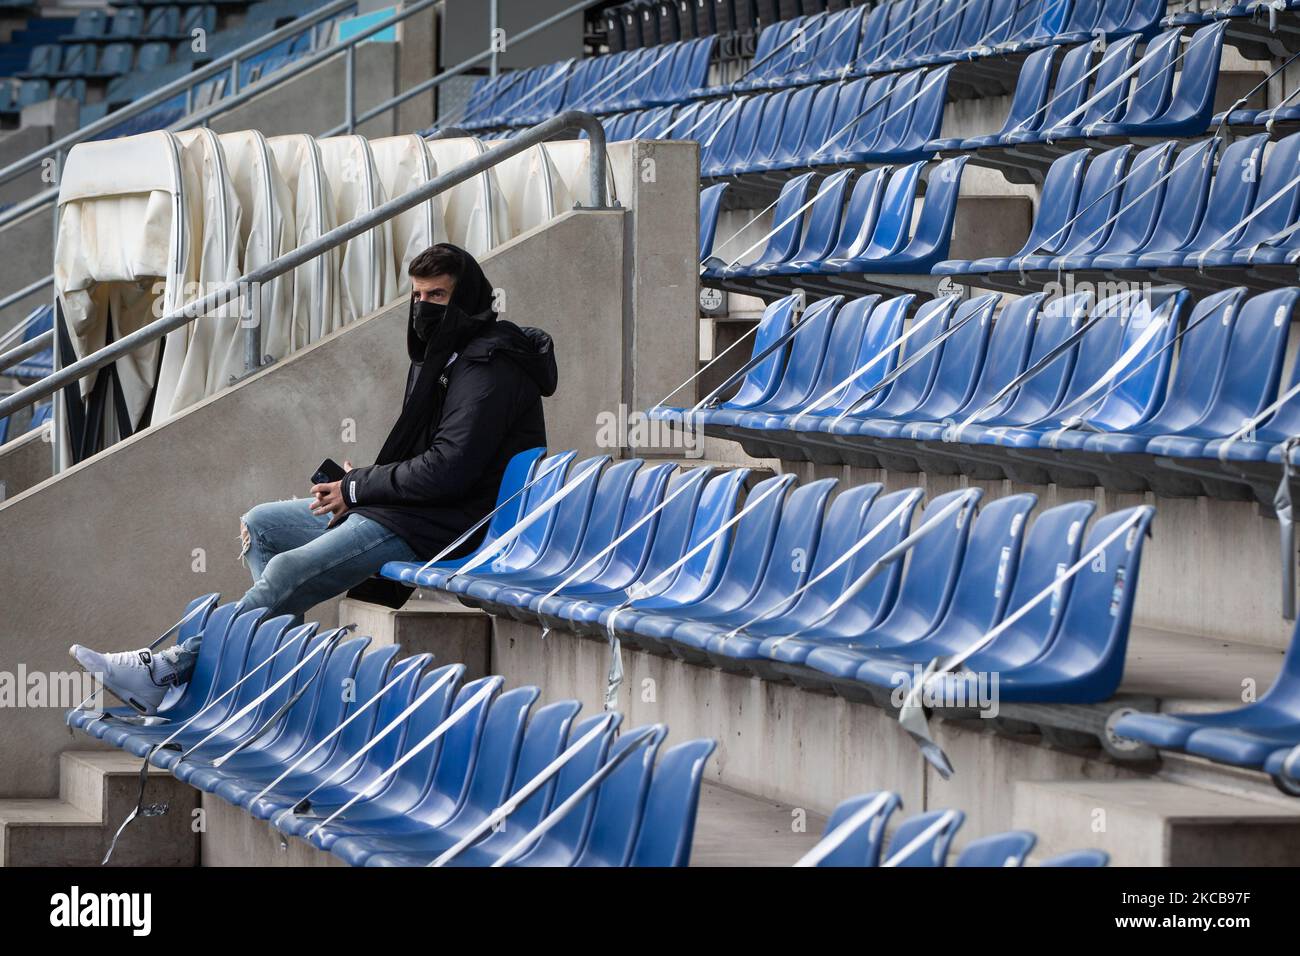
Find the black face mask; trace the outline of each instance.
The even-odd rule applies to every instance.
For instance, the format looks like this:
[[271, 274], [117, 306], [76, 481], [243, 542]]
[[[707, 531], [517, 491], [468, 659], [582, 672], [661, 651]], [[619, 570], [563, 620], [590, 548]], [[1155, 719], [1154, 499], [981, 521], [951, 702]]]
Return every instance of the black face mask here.
[[447, 305], [423, 301], [416, 301], [413, 306], [413, 327], [418, 338], [423, 342], [428, 342], [445, 320], [447, 311]]

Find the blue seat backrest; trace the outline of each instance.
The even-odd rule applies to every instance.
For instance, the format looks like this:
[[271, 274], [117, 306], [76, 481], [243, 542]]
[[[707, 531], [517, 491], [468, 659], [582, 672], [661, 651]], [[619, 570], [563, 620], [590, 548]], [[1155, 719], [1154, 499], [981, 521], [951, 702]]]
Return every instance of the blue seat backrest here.
[[[972, 523], [973, 507], [958, 510], [911, 549], [896, 603], [879, 626], [894, 634], [924, 635], [933, 628], [947, 610], [965, 551]], [[921, 524], [966, 492], [963, 488], [931, 499], [921, 517]]]
[[630, 866], [648, 867], [687, 866], [689, 861], [704, 766], [717, 744], [709, 738], [682, 743], [667, 751], [655, 769], [647, 797], [636, 844], [630, 860]]
[[835, 129], [834, 122], [838, 100], [841, 95], [849, 95], [847, 91], [856, 84], [860, 92], [862, 85], [861, 81], [847, 81], [812, 88], [814, 95], [809, 105], [805, 122], [800, 126], [793, 126], [788, 123], [782, 130], [780, 151], [777, 158], [784, 162], [792, 163], [809, 156], [822, 145]]
[[468, 791], [467, 803], [488, 813], [497, 808], [507, 798], [523, 744], [529, 711], [541, 693], [536, 686], [523, 686], [501, 693], [493, 702], [484, 725], [483, 734]]
[[[966, 403], [954, 418], [962, 421], [968, 415], [989, 405], [998, 393], [1028, 366], [1039, 316], [1046, 294], [1034, 294], [1019, 297], [1004, 305], [993, 327], [979, 378]], [[988, 409], [989, 416], [996, 416], [1009, 408], [1015, 397], [1014, 392], [1005, 397], [995, 406]]]
[[1161, 34], [1149, 43], [1140, 60], [1126, 108], [1120, 114], [1120, 122], [1137, 124], [1147, 122], [1162, 113], [1169, 106], [1182, 33], [1181, 27], [1176, 27]]
[[[1208, 410], [1219, 387], [1234, 329], [1247, 289], [1235, 288], [1211, 295], [1197, 303], [1188, 319], [1180, 342], [1176, 368], [1159, 413], [1148, 425], [1165, 429], [1182, 428], [1196, 421]], [[1242, 361], [1250, 362], [1250, 358], [1243, 354]]]
[[1078, 344], [1075, 365], [1063, 400], [1056, 412], [1068, 416], [1082, 413], [1087, 406], [1077, 402], [1107, 371], [1119, 355], [1125, 332], [1134, 313], [1141, 301], [1141, 292], [1128, 292], [1105, 299], [1095, 306], [1090, 317], [1094, 324], [1083, 335]]
[[901, 805], [901, 800], [892, 792], [873, 792], [849, 798], [836, 806], [827, 822], [823, 832], [823, 839], [851, 821], [854, 816], [877, 800], [883, 793], [886, 798], [882, 806], [854, 828], [852, 832], [834, 849], [819, 862], [819, 867], [878, 867], [888, 819]]
[[1295, 221], [1297, 207], [1300, 202], [1300, 183], [1296, 182], [1296, 171], [1300, 163], [1300, 134], [1293, 134], [1275, 143], [1265, 158], [1252, 213], [1254, 217], [1233, 240], [1234, 245], [1244, 246], [1265, 241]]
[[500, 509], [489, 522], [484, 541], [489, 542], [503, 534], [519, 520], [524, 506], [525, 497], [521, 490], [536, 473], [537, 466], [545, 452], [544, 448], [534, 448], [517, 454], [508, 462], [499, 487], [497, 505]]
[[618, 528], [618, 536], [623, 538], [612, 550], [599, 574], [599, 580], [611, 582], [629, 582], [634, 579], [647, 558], [651, 541], [657, 530], [664, 511], [650, 514], [663, 500], [670, 480], [677, 467], [672, 463], [661, 463], [639, 469], [632, 485]]
[[736, 169], [748, 169], [760, 166], [774, 157], [784, 126], [788, 123], [798, 127], [800, 115], [806, 118], [807, 101], [813, 92], [812, 88], [804, 88], [798, 91], [784, 90], [772, 94], [767, 100], [752, 147], [743, 157], [738, 157]]
[[[563, 483], [555, 485], [554, 492], [571, 483], [579, 483], [576, 489], [520, 534], [510, 546], [506, 555], [498, 559], [502, 568], [513, 570], [537, 566], [544, 569], [548, 563], [563, 563], [570, 556], [585, 527], [592, 500], [599, 483], [601, 473], [610, 456], [595, 456], [575, 463], [570, 467]], [[550, 496], [548, 492], [544, 497], [531, 496], [528, 508], [530, 513]], [[546, 481], [538, 481], [531, 490], [535, 493]], [[493, 562], [490, 567], [497, 568], [497, 562]]]
[[1224, 249], [1239, 232], [1239, 224], [1250, 212], [1257, 193], [1264, 146], [1268, 139], [1267, 134], [1262, 133], [1235, 141], [1224, 150], [1211, 185], [1204, 217], [1196, 234], [1188, 245], [1191, 250], [1206, 250], [1226, 235], [1230, 238], [1225, 242], [1220, 242], [1215, 248]]
[[844, 296], [832, 296], [813, 303], [804, 313], [800, 321], [801, 330], [791, 340], [789, 354], [780, 384], [771, 398], [758, 407], [776, 410], [793, 409], [809, 397], [827, 355], [828, 342], [839, 310], [844, 300]]
[[583, 533], [571, 563], [566, 569], [575, 571], [592, 559], [599, 561], [603, 559], [598, 557], [616, 538], [621, 517], [625, 511], [636, 476], [643, 464], [641, 459], [626, 459], [609, 465], [600, 477]]
[[826, 258], [831, 259], [853, 258], [861, 254], [870, 243], [890, 172], [890, 167], [878, 167], [862, 174], [855, 183], [847, 206], [842, 216], [840, 236], [835, 246]]
[[[1055, 507], [1040, 514], [1028, 530], [1006, 607], [1006, 614], [1015, 612], [1048, 587], [1076, 562], [1081, 551], [1085, 527], [1097, 508], [1093, 501], [1077, 501]], [[1060, 582], [1052, 597], [1038, 603], [995, 639], [1000, 659], [1025, 663], [1038, 655], [1053, 639], [1061, 618], [1060, 612], [1068, 600], [1075, 578]]]
[[[193, 727], [214, 727], [252, 703], [268, 687], [271, 668], [267, 662], [283, 641], [293, 619], [288, 614], [261, 621], [254, 632], [248, 651], [243, 675], [224, 705], [214, 706], [213, 711], [196, 721]], [[233, 722], [222, 731], [222, 737], [237, 737], [254, 729], [258, 715], [256, 707], [237, 721]], [[219, 709], [215, 719], [211, 719]]]
[[[874, 360], [901, 336], [907, 312], [915, 298], [914, 294], [905, 294], [879, 303], [873, 308], [860, 346], [851, 366], [835, 384]], [[898, 349], [894, 349], [869, 368], [857, 375], [843, 390], [814, 411], [823, 414], [838, 413], [851, 407], [871, 388], [884, 379], [898, 364]], [[889, 393], [886, 389], [879, 397]]]
[[[446, 674], [451, 673], [452, 677], [429, 695], [415, 712], [384, 737], [367, 753], [358, 776], [378, 775], [393, 765], [402, 753], [441, 723], [450, 711], [451, 703], [457, 693], [465, 665], [457, 663], [442, 666], [419, 677], [409, 697], [396, 691], [387, 695], [381, 703], [376, 721], [377, 733], [390, 725], [408, 706], [435, 686]], [[426, 776], [431, 763], [425, 762]]]
[[728, 550], [727, 559], [720, 569], [720, 574], [679, 574], [668, 587], [659, 591], [657, 600], [649, 600], [649, 607], [656, 607], [695, 603], [707, 598], [710, 606], [736, 607], [753, 592], [769, 556], [786, 493], [793, 480], [792, 475], [780, 475], [761, 481], [747, 496], [746, 506], [752, 505], [752, 509], [734, 525], [734, 543]]
[[954, 865], [960, 867], [1021, 867], [1036, 843], [1037, 838], [1033, 833], [1026, 831], [1010, 831], [1005, 833], [988, 836], [972, 841], [961, 851]]
[[[572, 467], [577, 452], [569, 451], [547, 457], [539, 463], [531, 485], [522, 492], [520, 498], [520, 517], [526, 516], [557, 492], [564, 484], [567, 476], [578, 474]], [[537, 521], [505, 547], [504, 551], [496, 556], [493, 563], [516, 568], [528, 567], [544, 546], [552, 524], [553, 512], [549, 515]]]
[[[1090, 72], [1092, 44], [1082, 44], [1067, 51], [1062, 60], [1051, 94], [1037, 123], [1029, 122], [1024, 129], [1036, 128], [1046, 130], [1068, 120], [1086, 100], [1092, 73]], [[1078, 122], [1077, 116], [1072, 122]]]
[[787, 498], [771, 548], [771, 559], [767, 564], [758, 592], [746, 607], [747, 612], [757, 613], [774, 612], [776, 608], [789, 607], [789, 596], [804, 584], [809, 575], [810, 558], [817, 553], [827, 502], [837, 483], [837, 479], [822, 479], [794, 489]]
[[[563, 751], [574, 719], [581, 708], [580, 702], [573, 700], [560, 700], [544, 706], [533, 713], [525, 731], [510, 793], [515, 794], [546, 768]], [[500, 834], [515, 836], [535, 826], [551, 807], [557, 783], [555, 776], [530, 795], [509, 817]]]
[[1143, 247], [1144, 251], [1179, 249], [1193, 237], [1204, 215], [1214, 169], [1214, 156], [1222, 142], [1217, 137], [1185, 147], [1175, 160], [1164, 190], [1166, 201], [1161, 203], [1152, 232]]
[[879, 259], [896, 254], [903, 249], [911, 235], [911, 228], [921, 172], [925, 166], [925, 162], [917, 162], [895, 169], [892, 173], [882, 199], [871, 241], [862, 254], [863, 259]]
[[[589, 779], [606, 760], [617, 725], [617, 720], [606, 733], [600, 734], [577, 752], [561, 770], [556, 783], [552, 809], [556, 808], [576, 792], [579, 787]], [[537, 849], [547, 848], [559, 851], [567, 863], [573, 860], [584, 845], [593, 815], [596, 793], [589, 793], [545, 835]], [[596, 714], [577, 722], [572, 728], [566, 748], [584, 737], [605, 716]], [[521, 864], [527, 863], [528, 852], [515, 861]]]
[[[895, 866], [918, 867], [944, 867], [954, 837], [964, 820], [964, 814], [960, 811], [951, 810], [943, 811], [936, 810], [919, 814], [903, 821], [895, 832], [884, 860]], [[897, 858], [906, 851], [907, 855], [901, 859]]]
[[1122, 183], [1133, 146], [1125, 145], [1113, 149], [1096, 157], [1089, 163], [1078, 198], [1077, 211], [1069, 225], [1069, 232], [1061, 247], [1062, 252], [1078, 249], [1086, 252], [1088, 243], [1102, 243], [1108, 237], [1113, 226], [1123, 189]]
[[[994, 426], [1016, 423], [1034, 422], [1047, 415], [1061, 402], [1076, 363], [1078, 348], [1077, 344], [1059, 355], [1027, 380], [1015, 391], [1013, 401], [1004, 413], [985, 417], [981, 420]], [[1035, 334], [1027, 368], [1033, 368], [1080, 327], [1087, 319], [1090, 312], [1091, 296], [1085, 292], [1047, 302], [1042, 311]]]
[[818, 142], [813, 140], [810, 133], [801, 152], [801, 159], [812, 165], [828, 163], [835, 154], [848, 146], [854, 137], [858, 114], [862, 108], [864, 97], [871, 82], [866, 77], [835, 84], [839, 89], [839, 94], [835, 102], [834, 111], [825, 134]]
[[[1071, 233], [1070, 244], [1062, 251], [1067, 255], [1100, 251], [1135, 251], [1143, 246], [1152, 233], [1167, 190], [1168, 176], [1176, 143], [1166, 142], [1146, 149], [1136, 155], [1122, 188], [1118, 207], [1110, 218], [1109, 230], [1088, 234]], [[1098, 229], [1106, 230], [1107, 222], [1098, 224]]]
[[[788, 347], [771, 353], [746, 373], [735, 395], [725, 403], [726, 407], [747, 408], [763, 403], [779, 387]], [[753, 355], [760, 355], [791, 329], [799, 302], [798, 296], [787, 296], [768, 305], [759, 321], [759, 325], [755, 335]]]
[[[885, 398], [866, 412], [873, 418], [886, 418], [909, 412], [921, 404], [931, 388], [944, 346], [940, 345], [927, 353], [917, 362], [904, 370], [889, 386]], [[900, 360], [900, 364], [921, 351], [946, 330], [958, 305], [957, 297], [947, 297], [929, 301], [921, 306], [913, 320], [913, 327], [926, 323], [908, 339], [904, 346], [905, 354]]]
[[581, 854], [574, 866], [625, 866], [632, 853], [644, 810], [656, 756], [668, 730], [660, 724], [651, 728], [638, 728], [622, 735], [610, 748], [610, 760], [614, 759], [639, 740], [636, 735], [648, 729], [648, 739], [643, 743], [601, 782], [597, 791], [591, 826]]
[[[677, 476], [668, 488], [665, 499], [669, 499], [655, 519], [655, 526], [647, 557], [641, 566], [640, 580], [648, 581], [669, 566], [687, 550], [693, 517], [701, 502], [705, 488], [714, 471], [706, 466], [690, 469]], [[684, 482], [686, 490], [681, 490]]]
[[1000, 131], [1001, 134], [1037, 129], [1042, 118], [1042, 108], [1046, 101], [1054, 59], [1061, 47], [1047, 46], [1030, 54], [1022, 64], [1006, 119]]
[[841, 170], [826, 178], [822, 183], [807, 214], [807, 227], [798, 249], [790, 258], [794, 261], [819, 261], [827, 257], [833, 248], [840, 233], [844, 199], [853, 174], [853, 170]]
[[841, 305], [836, 315], [826, 344], [825, 353], [816, 377], [808, 391], [808, 405], [836, 386], [858, 367], [857, 356], [868, 327], [870, 317], [881, 297], [877, 294], [849, 300]]
[[701, 263], [710, 256], [716, 236], [716, 231], [721, 204], [728, 186], [726, 182], [713, 185], [701, 191], [700, 200], [701, 204], [699, 232], [699, 254]]
[[840, 151], [849, 150], [867, 150], [880, 139], [884, 120], [889, 116], [892, 93], [899, 78], [892, 73], [872, 79], [863, 92], [859, 104], [845, 118], [845, 124], [836, 123], [820, 162], [826, 162]]
[[965, 404], [975, 385], [988, 353], [993, 312], [1002, 296], [996, 294], [987, 294], [961, 302], [952, 320], [953, 325], [965, 321], [964, 325], [943, 344], [941, 357], [935, 371], [934, 384], [914, 413], [915, 418], [938, 421], [949, 416]]
[[[1237, 314], [1213, 405], [1197, 425], [1203, 433], [1229, 435], [1273, 401], [1277, 395], [1293, 313], [1300, 298], [1300, 289], [1289, 287], [1256, 295], [1244, 303]], [[1276, 419], [1284, 413], [1282, 408], [1270, 424], [1282, 424]]]
[[1008, 609], [1011, 587], [1019, 564], [1028, 516], [1037, 503], [1037, 495], [1025, 493], [1002, 497], [985, 505], [976, 518], [966, 545], [966, 551], [945, 618], [939, 627], [945, 629], [955, 626], [959, 620], [976, 638], [1000, 621]]
[[[1117, 380], [1084, 401], [1076, 413], [1086, 415], [1089, 420], [1107, 424], [1116, 429], [1132, 426], [1146, 420], [1159, 406], [1165, 396], [1173, 353], [1170, 345], [1179, 328], [1188, 299], [1187, 291], [1180, 288], [1168, 296], [1154, 293], [1137, 304], [1125, 326], [1117, 357], [1127, 355], [1133, 350], [1133, 357]], [[1163, 325], [1139, 348], [1139, 342], [1153, 321]]]
[[852, 547], [871, 526], [869, 522], [873, 504], [878, 498], [883, 486], [877, 482], [847, 488], [832, 501], [826, 513], [822, 534], [809, 571], [809, 580], [825, 574], [823, 578], [807, 588], [799, 598], [797, 606], [791, 611], [791, 617], [802, 622], [816, 621], [840, 595], [851, 580], [852, 559], [831, 571], [831, 566]]
[[[504, 680], [499, 676], [490, 676], [465, 684], [456, 696], [453, 713], [468, 702], [485, 684], [494, 689], [444, 733], [434, 745], [428, 747], [396, 772], [386, 796], [402, 781], [414, 785], [414, 793], [421, 804], [427, 807], [440, 798], [446, 812], [461, 804], [472, 776], [483, 740], [485, 727], [495, 701], [500, 695]], [[415, 746], [436, 727], [437, 722], [418, 731], [413, 724], [408, 730], [407, 749]]]
[[1101, 542], [1136, 511], [1139, 522], [1109, 545], [1078, 574], [1054, 641], [1034, 663], [1069, 681], [1067, 686], [1054, 686], [1052, 696], [1067, 702], [1100, 702], [1113, 696], [1121, 681], [1143, 543], [1155, 510], [1150, 505], [1113, 512], [1095, 522], [1085, 544], [1085, 554]]
[[[432, 654], [420, 654], [396, 660], [402, 649], [397, 644], [372, 650], [364, 656], [358, 670], [355, 699], [348, 708], [349, 725], [337, 736], [337, 754], [349, 756], [358, 752], [378, 733], [392, 721], [411, 700], [421, 674], [432, 660]], [[382, 690], [382, 695], [357, 718], [351, 718]], [[359, 760], [350, 767], [354, 771], [360, 764]], [[368, 685], [368, 692], [362, 689]]]
[[[314, 698], [315, 703], [307, 738], [311, 741], [320, 741], [342, 722], [348, 708], [348, 694], [339, 692], [340, 688], [351, 687], [354, 694], [360, 685], [358, 678], [358, 669], [365, 651], [372, 639], [368, 636], [352, 637], [338, 644], [330, 654], [312, 688], [305, 696]], [[303, 670], [310, 671], [316, 666], [314, 661]]]
[[1032, 224], [1029, 237], [1016, 257], [1042, 252], [1053, 253], [1064, 249], [1078, 204], [1082, 185], [1084, 164], [1092, 154], [1088, 149], [1081, 149], [1055, 160], [1044, 178], [1038, 211]]
[[[749, 473], [749, 469], [735, 469], [715, 476], [707, 482], [690, 526], [690, 535], [685, 548], [672, 555], [669, 566], [707, 539], [735, 514], [741, 490]], [[730, 553], [731, 536], [724, 534], [691, 556], [676, 572], [676, 576], [667, 578], [656, 585], [656, 593], [661, 593], [681, 578], [688, 582], [714, 578], [713, 574], [724, 565]], [[649, 584], [651, 568], [647, 566], [644, 583]], [[659, 577], [659, 570], [655, 570], [655, 577]]]

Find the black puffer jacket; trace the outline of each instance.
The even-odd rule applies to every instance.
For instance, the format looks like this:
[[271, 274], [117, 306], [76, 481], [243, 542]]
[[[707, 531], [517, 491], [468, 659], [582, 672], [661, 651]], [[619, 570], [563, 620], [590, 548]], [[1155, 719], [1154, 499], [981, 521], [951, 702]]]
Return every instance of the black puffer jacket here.
[[[487, 325], [483, 333], [470, 340], [443, 374], [441, 414], [430, 426], [426, 450], [406, 460], [352, 469], [344, 478], [342, 489], [351, 514], [363, 514], [401, 536], [423, 560], [430, 559], [494, 508], [505, 466], [516, 453], [547, 444], [541, 397], [553, 394], [558, 381], [552, 340], [544, 331], [499, 320]], [[482, 531], [457, 551], [466, 554], [481, 540]], [[408, 381], [407, 396], [420, 368], [413, 364]]]

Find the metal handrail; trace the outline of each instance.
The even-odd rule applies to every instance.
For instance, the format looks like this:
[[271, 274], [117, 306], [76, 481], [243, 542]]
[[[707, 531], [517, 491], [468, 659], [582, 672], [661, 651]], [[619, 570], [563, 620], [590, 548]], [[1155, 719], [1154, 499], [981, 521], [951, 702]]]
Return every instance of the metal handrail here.
[[606, 208], [607, 157], [604, 130], [599, 120], [590, 113], [566, 110], [405, 193], [246, 274], [128, 334], [93, 353], [0, 400], [0, 418], [50, 396], [141, 347], [161, 339], [170, 332], [241, 297], [248, 289], [284, 274], [445, 191], [468, 180], [503, 161], [570, 129], [586, 131], [590, 142], [589, 197], [591, 208]]
[[0, 354], [0, 372], [52, 346], [54, 341], [54, 334], [52, 329], [44, 332]]

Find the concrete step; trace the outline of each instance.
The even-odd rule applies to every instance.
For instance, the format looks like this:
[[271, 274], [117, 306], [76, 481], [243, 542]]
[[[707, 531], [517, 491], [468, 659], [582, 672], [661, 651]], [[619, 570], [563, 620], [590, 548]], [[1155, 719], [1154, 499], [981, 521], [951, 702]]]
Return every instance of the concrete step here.
[[[60, 796], [43, 799], [20, 798], [0, 799], [0, 866], [99, 866], [116, 829], [137, 802], [141, 759], [115, 751], [64, 751], [60, 757]], [[198, 863], [199, 840], [196, 829], [203, 821], [195, 812], [199, 805], [196, 791], [163, 771], [151, 768], [145, 796], [146, 804], [168, 804], [167, 814], [138, 819], [123, 833], [110, 864], [116, 866], [192, 866]]]
[[1161, 778], [1122, 780], [1017, 781], [1012, 788], [1012, 818], [1015, 827], [1031, 830], [1040, 837], [1034, 855], [1037, 860], [1075, 849], [1098, 848], [1108, 852], [1115, 866], [1293, 866], [1300, 862], [1300, 807], [1280, 796], [1277, 800], [1218, 792]]

